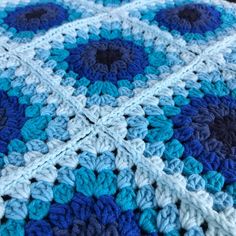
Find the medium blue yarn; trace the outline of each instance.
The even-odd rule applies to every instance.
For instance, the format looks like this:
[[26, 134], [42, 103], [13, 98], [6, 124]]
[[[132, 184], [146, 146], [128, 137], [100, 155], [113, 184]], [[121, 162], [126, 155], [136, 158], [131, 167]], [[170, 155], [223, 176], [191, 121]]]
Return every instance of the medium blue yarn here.
[[31, 31], [35, 33], [40, 30], [47, 30], [55, 26], [59, 25], [64, 21], [68, 19], [68, 13], [66, 9], [59, 5], [54, 3], [48, 3], [42, 4], [38, 3], [38, 4], [21, 7], [16, 8], [14, 11], [8, 13], [7, 17], [5, 19], [4, 17], [4, 22], [10, 27], [11, 27], [15, 28], [18, 32], [25, 31]]
[[[20, 0], [13, 3], [1, 3], [0, 18], [1, 51], [0, 60], [0, 182], [0, 236], [188, 236], [203, 236], [216, 230], [219, 235], [234, 234], [233, 227], [220, 227], [220, 222], [226, 225], [233, 223], [233, 210], [236, 206], [236, 86], [235, 71], [236, 55], [233, 34], [236, 29], [235, 9], [228, 3], [187, 0], [142, 1], [138, 0], [92, 0], [88, 1], [62, 0], [28, 0], [28, 4]], [[206, 212], [202, 204], [210, 203]], [[111, 11], [110, 5], [119, 7]], [[126, 6], [118, 6], [129, 2]]]
[[226, 193], [224, 192], [219, 192], [215, 194], [214, 199], [214, 208], [219, 211], [221, 211], [225, 210], [225, 209], [233, 206], [233, 198]]
[[53, 192], [52, 185], [50, 183], [42, 181], [38, 181], [40, 182], [33, 183], [31, 186], [31, 194], [33, 198], [38, 199], [44, 201], [48, 201], [52, 200], [53, 196]]
[[19, 153], [15, 152], [11, 152], [7, 157], [5, 156], [4, 158], [5, 164], [11, 164], [15, 166], [23, 166], [25, 165], [25, 161], [23, 155]]
[[163, 209], [159, 211], [157, 218], [157, 226], [160, 232], [167, 233], [168, 233], [175, 229], [179, 229], [180, 228], [180, 224], [179, 219], [178, 210], [174, 204], [167, 204]]
[[10, 199], [6, 204], [7, 208], [6, 209], [5, 215], [6, 213], [6, 217], [11, 219], [18, 220], [24, 219], [27, 214], [27, 210], [26, 201], [17, 199]]
[[184, 236], [204, 236], [204, 234], [203, 230], [199, 227], [195, 226], [196, 227], [193, 227], [184, 234]]

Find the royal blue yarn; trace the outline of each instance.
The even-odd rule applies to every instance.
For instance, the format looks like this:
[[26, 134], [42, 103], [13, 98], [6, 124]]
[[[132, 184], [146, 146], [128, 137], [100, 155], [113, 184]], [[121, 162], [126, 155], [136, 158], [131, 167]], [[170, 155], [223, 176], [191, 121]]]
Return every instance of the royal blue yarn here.
[[44, 220], [40, 220], [36, 221], [37, 220], [32, 220], [28, 222], [25, 227], [25, 232], [27, 236], [52, 236], [53, 234], [50, 224], [48, 223]]
[[76, 193], [71, 202], [71, 204], [70, 204], [73, 211], [73, 212], [78, 220], [85, 221], [91, 216], [94, 204], [94, 201], [92, 197], [87, 197], [81, 193]]
[[59, 204], [55, 203], [57, 204], [52, 204], [49, 211], [49, 219], [52, 225], [54, 225], [61, 229], [66, 229], [72, 224], [73, 218], [72, 212], [70, 207], [66, 204]]
[[66, 235], [66, 233], [70, 235], [122, 235], [127, 236], [140, 235], [140, 229], [137, 222], [137, 215], [135, 215], [133, 211], [128, 211], [122, 212], [120, 208], [115, 201], [113, 196], [104, 195], [96, 199], [89, 197], [77, 192], [69, 204], [55, 204], [51, 205], [49, 213], [49, 220], [52, 226], [56, 226], [52, 229], [55, 235], [55, 231], [59, 235]]
[[104, 39], [97, 41], [91, 40], [86, 44], [78, 44], [76, 48], [69, 49], [69, 55], [66, 59], [68, 66], [69, 70], [77, 73], [79, 78], [84, 77], [90, 80], [91, 83], [95, 83], [97, 81], [107, 81], [111, 82], [116, 85], [119, 80], [127, 80], [132, 81], [134, 76], [139, 74], [143, 74], [145, 67], [149, 64], [147, 55], [143, 47], [139, 46], [132, 42], [120, 39], [106, 40], [108, 39]]
[[156, 13], [155, 20], [160, 24], [158, 25], [163, 26], [171, 30], [175, 30], [179, 32], [183, 35], [187, 33], [197, 33], [202, 35], [209, 31], [213, 31], [218, 28], [222, 24], [221, 17], [221, 13], [213, 6], [206, 4], [191, 3], [183, 5], [169, 8], [165, 9], [162, 9]]
[[226, 183], [232, 183], [236, 181], [236, 100], [230, 96], [225, 96], [219, 97], [211, 95], [207, 95], [202, 98], [191, 98], [190, 104], [186, 105], [181, 108], [181, 114], [180, 114], [172, 118], [174, 126], [174, 138], [180, 140], [184, 147], [184, 157], [192, 156], [203, 164], [203, 172], [212, 171], [219, 171], [225, 178]]
[[15, 28], [18, 32], [25, 31], [31, 31], [35, 33], [39, 30], [47, 30], [55, 26], [57, 26], [61, 24], [68, 19], [68, 13], [66, 9], [59, 5], [54, 3], [41, 3], [43, 4], [38, 3], [38, 4], [21, 7], [16, 8], [14, 11], [8, 13], [8, 14], [5, 19], [4, 17], [4, 21], [9, 27], [10, 28], [11, 27]]
[[102, 224], [107, 225], [105, 224], [110, 224], [116, 222], [120, 214], [120, 209], [115, 202], [114, 198], [111, 196], [103, 196], [101, 197], [100, 197], [94, 206], [94, 210], [97, 217]]
[[121, 236], [136, 236], [141, 235], [141, 232], [139, 227], [136, 221], [136, 217], [134, 212], [132, 211], [125, 211], [119, 218], [119, 231]]
[[21, 129], [26, 121], [25, 113], [26, 105], [20, 104], [19, 105], [18, 98], [15, 96], [10, 96], [5, 92], [1, 90], [0, 91], [0, 152], [6, 154], [8, 150], [7, 147], [11, 140], [16, 139], [20, 139], [22, 138], [21, 133]]

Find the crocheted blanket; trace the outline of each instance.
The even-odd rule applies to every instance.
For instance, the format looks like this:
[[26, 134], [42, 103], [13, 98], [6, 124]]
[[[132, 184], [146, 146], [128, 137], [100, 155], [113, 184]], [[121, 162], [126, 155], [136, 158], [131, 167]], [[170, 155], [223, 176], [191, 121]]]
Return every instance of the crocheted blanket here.
[[37, 0], [1, 0], [0, 5], [0, 236], [7, 236], [199, 236], [236, 236], [236, 5], [235, 0]]

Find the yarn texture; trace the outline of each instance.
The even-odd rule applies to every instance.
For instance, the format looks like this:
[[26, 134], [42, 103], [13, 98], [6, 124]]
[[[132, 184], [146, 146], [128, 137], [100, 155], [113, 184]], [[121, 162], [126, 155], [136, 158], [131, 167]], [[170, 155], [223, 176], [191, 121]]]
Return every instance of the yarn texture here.
[[236, 2], [224, 0], [108, 0], [38, 0], [10, 1], [0, 1], [0, 236], [236, 236]]

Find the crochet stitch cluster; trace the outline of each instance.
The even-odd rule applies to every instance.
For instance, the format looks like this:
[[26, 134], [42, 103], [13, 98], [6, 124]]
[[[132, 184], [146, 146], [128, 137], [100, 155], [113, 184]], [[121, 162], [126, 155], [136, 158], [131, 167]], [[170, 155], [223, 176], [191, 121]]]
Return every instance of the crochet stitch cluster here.
[[164, 0], [93, 0], [85, 1], [63, 0], [0, 1], [0, 236], [120, 236], [236, 236], [236, 230], [236, 36], [236, 1], [212, 0]]

